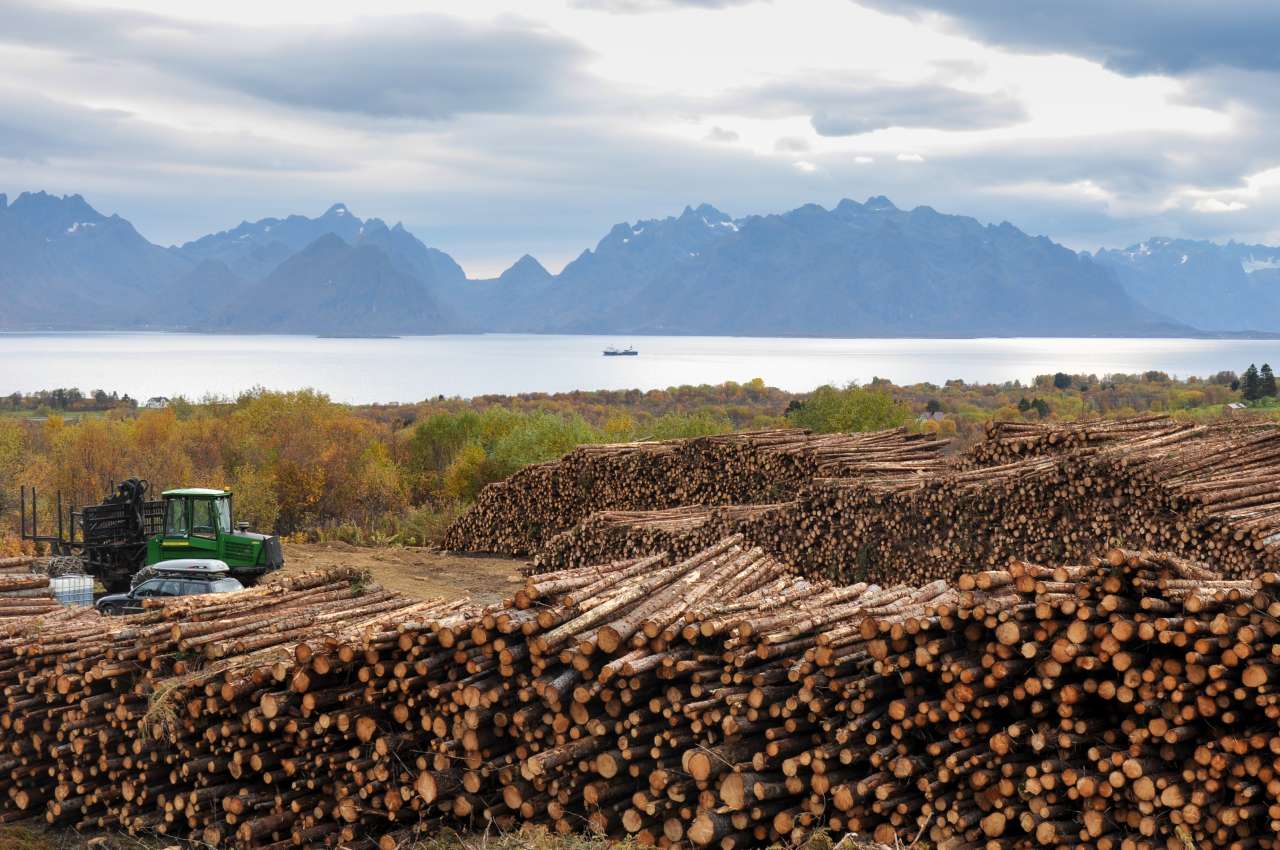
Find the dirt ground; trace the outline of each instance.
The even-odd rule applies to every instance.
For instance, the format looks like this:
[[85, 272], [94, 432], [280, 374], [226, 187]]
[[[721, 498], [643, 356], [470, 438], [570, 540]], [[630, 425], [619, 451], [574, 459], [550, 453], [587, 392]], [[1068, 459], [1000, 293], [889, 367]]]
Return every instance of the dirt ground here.
[[424, 548], [402, 547], [361, 547], [338, 542], [312, 544], [284, 544], [285, 572], [301, 572], [314, 569], [343, 566], [356, 567], [369, 571], [375, 580], [386, 588], [414, 596], [456, 598], [467, 595], [482, 604], [494, 603], [509, 595], [522, 583], [517, 571], [527, 562], [510, 558], [450, 554]]

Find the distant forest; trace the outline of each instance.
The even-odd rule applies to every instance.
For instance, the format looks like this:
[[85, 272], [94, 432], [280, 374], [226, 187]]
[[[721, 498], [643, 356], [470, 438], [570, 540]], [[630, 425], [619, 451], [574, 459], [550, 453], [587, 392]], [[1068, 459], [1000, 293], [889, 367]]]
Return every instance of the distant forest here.
[[1196, 421], [1227, 416], [1280, 419], [1274, 372], [1267, 364], [1199, 379], [1174, 380], [1161, 371], [1134, 375], [1042, 375], [1031, 383], [971, 384], [960, 381], [900, 386], [879, 378], [864, 386], [825, 387], [795, 395], [754, 381], [662, 389], [444, 398], [409, 404], [355, 406], [337, 403], [314, 391], [282, 392], [254, 390], [234, 399], [149, 399], [150, 408], [116, 392], [66, 388], [0, 397], [0, 556], [16, 550], [17, 490], [24, 482], [82, 504], [100, 501], [113, 481], [142, 476], [157, 489], [182, 485], [225, 486], [234, 490], [236, 515], [257, 527], [304, 539], [340, 539], [348, 542], [429, 545], [485, 485], [530, 464], [556, 458], [580, 444], [687, 437], [790, 425], [820, 432], [872, 430], [899, 426], [954, 437], [957, 449], [977, 440], [989, 420], [1071, 420], [1162, 412]]

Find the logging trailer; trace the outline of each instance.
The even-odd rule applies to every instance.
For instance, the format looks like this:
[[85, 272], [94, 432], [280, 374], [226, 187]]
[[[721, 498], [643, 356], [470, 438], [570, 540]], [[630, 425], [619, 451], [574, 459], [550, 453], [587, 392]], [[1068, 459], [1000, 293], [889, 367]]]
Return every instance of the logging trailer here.
[[147, 500], [148, 481], [130, 478], [117, 486], [113, 494], [98, 505], [77, 508], [74, 504], [64, 507], [61, 491], [55, 495], [56, 526], [48, 533], [40, 534], [35, 487], [20, 488], [21, 538], [46, 545], [61, 572], [80, 572], [97, 577], [109, 591], [129, 590], [132, 577], [143, 568], [176, 559], [209, 558], [225, 562], [232, 576], [248, 587], [264, 574], [282, 568], [284, 561], [279, 537], [250, 531], [247, 523], [232, 523], [232, 492], [220, 489], [186, 488], [164, 491], [160, 500]]

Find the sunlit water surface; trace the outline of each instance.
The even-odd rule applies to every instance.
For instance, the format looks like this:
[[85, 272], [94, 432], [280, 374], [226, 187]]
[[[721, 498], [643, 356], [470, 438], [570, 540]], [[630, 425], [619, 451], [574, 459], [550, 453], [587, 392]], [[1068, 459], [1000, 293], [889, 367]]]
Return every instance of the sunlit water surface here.
[[[1208, 375], [1223, 369], [1242, 371], [1251, 363], [1280, 363], [1280, 340], [1002, 338], [998, 339], [845, 339], [495, 335], [422, 336], [385, 339], [333, 339], [302, 336], [180, 334], [176, 333], [51, 333], [43, 334], [0, 334], [0, 393], [66, 387], [114, 390], [145, 399], [152, 396], [233, 396], [255, 385], [275, 389], [315, 388], [342, 402], [414, 401], [436, 396], [631, 388], [645, 389], [761, 378], [769, 385], [802, 392], [824, 383], [866, 382], [878, 375], [902, 384], [959, 378], [969, 382], [1030, 381], [1035, 375], [1056, 372], [1104, 374], [1158, 369], [1177, 376]], [[638, 357], [603, 357], [604, 347], [631, 345], [641, 351]]]

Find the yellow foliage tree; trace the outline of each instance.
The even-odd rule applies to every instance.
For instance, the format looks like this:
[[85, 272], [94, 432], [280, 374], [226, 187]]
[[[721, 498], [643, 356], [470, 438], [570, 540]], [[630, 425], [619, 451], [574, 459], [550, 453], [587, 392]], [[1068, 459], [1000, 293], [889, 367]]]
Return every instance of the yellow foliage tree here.
[[233, 507], [236, 522], [248, 522], [253, 529], [266, 533], [274, 531], [280, 511], [280, 505], [277, 499], [274, 481], [269, 473], [249, 465], [242, 465], [233, 471], [230, 484], [233, 494]]

